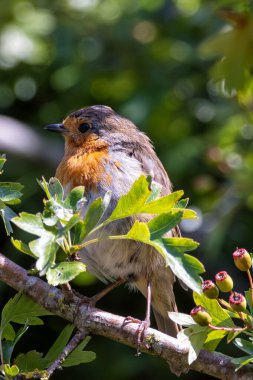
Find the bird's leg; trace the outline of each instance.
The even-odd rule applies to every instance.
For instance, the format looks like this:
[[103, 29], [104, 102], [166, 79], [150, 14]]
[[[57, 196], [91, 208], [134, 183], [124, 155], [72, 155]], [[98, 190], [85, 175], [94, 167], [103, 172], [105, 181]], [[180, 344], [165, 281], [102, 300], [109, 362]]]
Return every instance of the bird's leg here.
[[120, 278], [121, 279], [116, 280], [115, 282], [111, 283], [105, 287], [105, 288], [93, 296], [89, 298], [90, 302], [89, 301], [90, 305], [95, 306], [96, 303], [106, 295], [114, 289], [122, 284], [126, 283], [125, 282], [125, 280]]
[[147, 297], [146, 312], [145, 319], [142, 321], [138, 319], [134, 318], [130, 316], [126, 317], [123, 323], [123, 326], [129, 323], [138, 323], [139, 325], [137, 331], [137, 340], [138, 352], [140, 346], [143, 341], [144, 335], [146, 330], [150, 325], [150, 320], [151, 300], [151, 283], [149, 279], [147, 282]]
[[97, 302], [101, 299], [111, 291], [122, 284], [126, 281], [122, 279], [119, 279], [112, 283], [111, 283], [102, 290], [96, 294], [94, 296], [90, 297], [85, 296], [73, 289], [72, 289], [70, 284], [68, 283], [64, 284], [61, 286], [65, 296], [66, 300], [71, 302], [73, 299], [74, 295], [80, 298], [80, 302], [89, 304], [89, 306], [95, 306]]

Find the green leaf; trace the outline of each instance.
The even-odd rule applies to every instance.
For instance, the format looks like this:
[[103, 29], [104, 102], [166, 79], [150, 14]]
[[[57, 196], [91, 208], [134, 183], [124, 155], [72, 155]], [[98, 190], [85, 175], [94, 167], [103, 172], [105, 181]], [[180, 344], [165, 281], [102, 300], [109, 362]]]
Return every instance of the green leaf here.
[[54, 198], [59, 202], [61, 203], [63, 201], [64, 193], [63, 188], [60, 182], [56, 177], [53, 177], [49, 179], [48, 186], [48, 190], [50, 194], [50, 196]]
[[7, 375], [14, 377], [18, 375], [19, 373], [19, 368], [15, 365], [10, 366], [9, 364], [4, 364], [3, 367], [4, 373]]
[[40, 272], [41, 275], [44, 275], [48, 269], [54, 265], [57, 251], [59, 248], [58, 244], [56, 242], [56, 237], [52, 234], [48, 233], [38, 239], [35, 240], [29, 243], [29, 247], [33, 253], [38, 259], [36, 263], [36, 267]]
[[22, 293], [18, 293], [6, 303], [2, 311], [1, 324], [1, 329], [2, 331], [9, 322], [13, 322], [21, 324], [35, 325], [39, 324], [43, 324], [42, 320], [36, 317], [46, 315], [51, 315], [51, 313], [36, 303], [31, 299], [26, 296], [21, 294]]
[[0, 171], [1, 171], [6, 161], [7, 160], [5, 155], [0, 155]]
[[60, 355], [67, 344], [76, 326], [68, 324], [64, 328], [56, 340], [47, 353], [45, 357], [45, 359], [49, 365], [55, 361], [59, 356]]
[[208, 311], [212, 317], [212, 324], [217, 325], [221, 325], [225, 327], [233, 327], [235, 326], [233, 321], [230, 316], [227, 310], [222, 308], [216, 299], [208, 299], [204, 294], [200, 294], [194, 293], [193, 296], [195, 304], [203, 307], [208, 310]]
[[111, 192], [107, 192], [104, 197], [105, 198], [99, 198], [95, 199], [91, 205], [88, 210], [85, 218], [82, 224], [79, 229], [75, 231], [75, 235], [73, 240], [78, 242], [82, 242], [85, 237], [86, 236], [92, 231], [101, 220], [105, 212], [109, 205], [111, 197]]
[[38, 215], [30, 214], [25, 212], [21, 212], [17, 217], [13, 218], [13, 223], [23, 230], [37, 236], [42, 236], [47, 232], [44, 227], [41, 214], [36, 214]]
[[72, 262], [64, 262], [57, 264], [53, 267], [48, 269], [47, 273], [46, 274], [48, 283], [54, 286], [58, 286], [59, 284], [63, 284], [72, 280], [79, 274], [84, 271], [85, 271], [86, 267], [82, 262], [78, 261], [74, 261]]
[[[164, 257], [166, 262], [177, 277], [183, 281], [185, 285], [189, 287], [193, 290], [197, 292], [201, 292], [201, 280], [199, 274], [204, 273], [204, 268], [201, 262], [197, 259], [195, 257], [183, 254], [183, 249], [193, 249], [198, 244], [191, 239], [181, 238], [164, 238], [153, 241], [153, 245]], [[179, 246], [174, 245], [178, 241]], [[180, 239], [183, 240], [181, 245]], [[175, 240], [168, 240], [169, 239], [177, 239]], [[189, 240], [189, 242], [186, 241]]]
[[176, 323], [181, 325], [186, 326], [196, 325], [196, 323], [190, 315], [177, 312], [169, 312], [169, 318]]
[[134, 240], [143, 242], [149, 244], [150, 240], [150, 232], [147, 224], [139, 221], [137, 220], [132, 227], [126, 236], [128, 238]]
[[27, 372], [32, 371], [36, 369], [42, 370], [46, 368], [47, 364], [47, 362], [44, 357], [43, 359], [43, 354], [34, 350], [28, 352], [27, 353], [18, 355], [16, 359], [15, 358], [15, 363], [19, 368], [21, 373], [22, 372]]
[[209, 329], [207, 326], [203, 327], [198, 325], [194, 325], [192, 326], [187, 328], [179, 332], [177, 336], [179, 343], [183, 343], [187, 340], [190, 344], [188, 356], [188, 364], [191, 365], [196, 359], [200, 351], [204, 345]]
[[77, 203], [81, 201], [81, 200], [85, 201], [84, 194], [84, 186], [80, 186], [76, 187], [70, 191], [64, 202], [65, 207], [70, 208], [76, 210], [77, 208]]
[[174, 207], [179, 199], [183, 196], [184, 192], [181, 190], [172, 193], [163, 197], [157, 199], [151, 202], [144, 204], [139, 211], [139, 213], [157, 214], [166, 213], [170, 211], [171, 211], [172, 207]]
[[233, 358], [231, 361], [233, 364], [238, 365], [238, 366], [235, 371], [236, 372], [242, 367], [245, 365], [253, 362], [253, 357], [251, 356], [246, 356], [238, 358]]
[[148, 222], [148, 227], [150, 231], [151, 236], [151, 240], [153, 240], [157, 239], [161, 237], [173, 228], [178, 224], [179, 224], [182, 218], [183, 214], [182, 212], [178, 211], [171, 211], [171, 212], [164, 214], [162, 214], [152, 219]]
[[132, 187], [128, 193], [120, 198], [114, 210], [108, 220], [111, 221], [124, 218], [132, 215], [141, 213], [141, 209], [149, 197], [151, 192], [150, 186], [151, 182], [149, 177], [142, 176], [135, 181]]
[[9, 340], [7, 341], [12, 341], [16, 338], [15, 337], [16, 334], [14, 329], [10, 323], [7, 323], [4, 328], [2, 334], [2, 339]]
[[12, 227], [10, 221], [13, 221], [14, 217], [16, 217], [16, 215], [14, 211], [12, 211], [12, 209], [7, 206], [0, 200], [0, 213], [2, 217], [5, 227], [7, 235], [9, 235], [13, 232]]
[[37, 258], [37, 256], [33, 254], [33, 253], [30, 249], [28, 245], [23, 242], [19, 240], [17, 240], [13, 238], [11, 238], [11, 241], [14, 247], [18, 250], [34, 258]]
[[238, 338], [237, 337], [234, 341], [234, 344], [242, 351], [252, 356], [252, 360], [253, 358], [253, 342], [250, 342], [244, 339]]
[[252, 290], [250, 289], [246, 291], [245, 292], [245, 296], [247, 303], [248, 306], [250, 311], [251, 315], [253, 315], [253, 311], [252, 298], [251, 293], [252, 295]]
[[162, 188], [161, 184], [160, 184], [156, 182], [152, 179], [151, 184], [151, 192], [148, 198], [147, 199], [147, 203], [152, 201], [156, 199], [158, 196], [159, 198], [160, 193], [162, 189]]
[[19, 198], [23, 195], [22, 194], [20, 191], [21, 189], [22, 191], [23, 187], [21, 184], [12, 182], [0, 182], [0, 199], [4, 202], [6, 202], [18, 199]]
[[209, 330], [204, 346], [204, 348], [210, 351], [214, 351], [217, 347], [220, 342], [228, 333], [227, 331], [217, 330], [211, 330], [210, 332]]
[[78, 348], [77, 346], [77, 349], [72, 352], [66, 359], [63, 363], [62, 366], [65, 367], [75, 366], [76, 365], [88, 363], [96, 359], [96, 355], [94, 352], [90, 351], [83, 351], [77, 350]]
[[26, 324], [18, 330], [13, 341], [3, 341], [3, 346], [4, 362], [10, 363], [13, 351], [16, 345], [23, 335], [24, 335], [28, 328], [27, 324]]

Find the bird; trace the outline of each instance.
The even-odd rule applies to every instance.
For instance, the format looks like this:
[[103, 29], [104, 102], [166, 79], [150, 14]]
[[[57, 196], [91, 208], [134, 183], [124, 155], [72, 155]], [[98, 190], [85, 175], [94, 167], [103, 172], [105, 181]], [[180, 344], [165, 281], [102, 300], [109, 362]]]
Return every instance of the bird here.
[[[62, 123], [50, 124], [45, 128], [49, 131], [62, 134], [65, 140], [65, 150], [64, 155], [56, 171], [56, 176], [62, 184], [66, 196], [75, 186], [84, 186], [87, 201], [82, 212], [85, 216], [90, 205], [96, 198], [105, 196], [106, 192], [111, 191], [111, 200], [104, 218], [108, 217], [117, 204], [118, 200], [130, 190], [134, 182], [142, 175], [150, 175], [161, 187], [161, 197], [172, 192], [172, 184], [161, 162], [157, 156], [150, 139], [144, 132], [140, 131], [133, 122], [117, 113], [107, 105], [93, 105], [85, 107], [73, 112], [66, 116]], [[113, 288], [125, 282], [133, 288], [137, 288], [147, 299], [146, 315], [144, 321], [131, 317], [126, 317], [126, 323], [135, 322], [139, 324], [138, 343], [142, 339], [146, 330], [150, 325], [150, 304], [152, 308], [158, 329], [162, 332], [175, 337], [179, 330], [179, 326], [169, 319], [168, 312], [177, 310], [173, 288], [175, 277], [171, 269], [165, 265], [165, 259], [154, 248], [145, 244], [131, 240], [101, 240], [80, 250], [79, 255], [89, 271], [102, 281], [110, 285], [95, 298], [96, 301]], [[129, 217], [109, 224], [101, 231], [96, 233], [96, 237], [121, 234], [126, 234], [131, 228], [136, 220], [147, 222], [153, 216], [149, 215], [138, 215]], [[173, 228], [166, 236], [178, 236], [179, 228]]]

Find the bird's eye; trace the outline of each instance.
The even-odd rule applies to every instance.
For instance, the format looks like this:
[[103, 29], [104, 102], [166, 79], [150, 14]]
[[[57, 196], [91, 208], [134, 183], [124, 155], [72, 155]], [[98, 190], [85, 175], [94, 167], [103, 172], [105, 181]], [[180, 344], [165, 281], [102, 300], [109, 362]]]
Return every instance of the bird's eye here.
[[90, 125], [87, 123], [83, 123], [78, 127], [80, 128], [78, 128], [81, 133], [85, 133], [86, 132], [90, 129]]

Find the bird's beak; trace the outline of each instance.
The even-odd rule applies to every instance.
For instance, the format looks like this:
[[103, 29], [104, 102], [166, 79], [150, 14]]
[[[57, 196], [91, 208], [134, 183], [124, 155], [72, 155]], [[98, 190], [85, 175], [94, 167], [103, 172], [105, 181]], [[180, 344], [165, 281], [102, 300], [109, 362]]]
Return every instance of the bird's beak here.
[[61, 133], [63, 133], [67, 130], [65, 129], [63, 124], [49, 124], [51, 125], [47, 125], [44, 129], [45, 129], [52, 132]]

